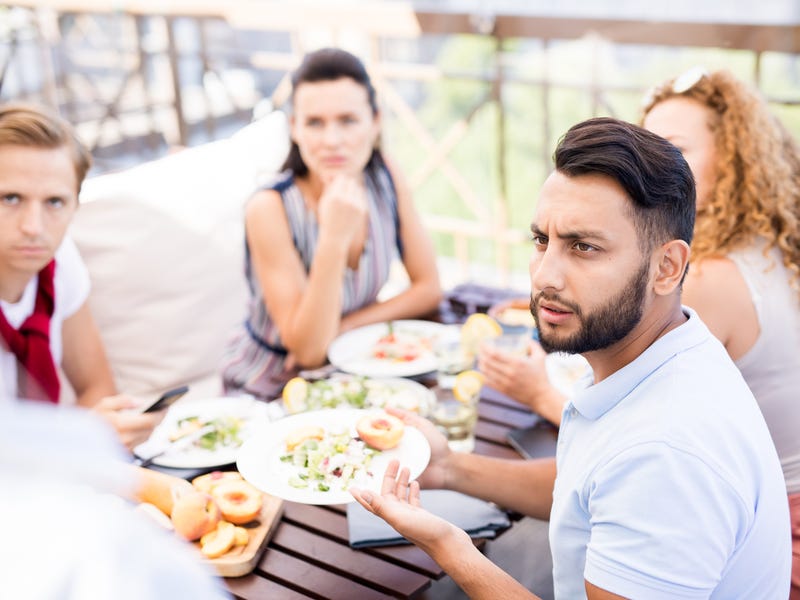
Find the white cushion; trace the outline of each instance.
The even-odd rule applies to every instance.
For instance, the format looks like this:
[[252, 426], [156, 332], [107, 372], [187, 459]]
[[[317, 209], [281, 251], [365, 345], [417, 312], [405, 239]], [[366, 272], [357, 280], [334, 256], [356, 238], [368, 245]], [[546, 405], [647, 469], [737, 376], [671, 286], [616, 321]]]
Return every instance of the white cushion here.
[[230, 138], [195, 147], [116, 173], [103, 175], [86, 180], [81, 196], [81, 204], [70, 231], [89, 269], [92, 282], [90, 306], [101, 333], [119, 390], [136, 396], [218, 374], [221, 353], [234, 325], [244, 319], [247, 297], [243, 268], [243, 204], [260, 183], [277, 172], [288, 150], [288, 127], [284, 113], [274, 112], [240, 130]]

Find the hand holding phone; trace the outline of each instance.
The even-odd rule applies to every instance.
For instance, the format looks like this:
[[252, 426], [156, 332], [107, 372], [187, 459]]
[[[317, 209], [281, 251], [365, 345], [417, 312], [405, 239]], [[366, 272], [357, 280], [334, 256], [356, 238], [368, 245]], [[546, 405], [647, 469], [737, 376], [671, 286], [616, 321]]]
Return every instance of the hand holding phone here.
[[169, 407], [188, 392], [189, 388], [188, 386], [181, 386], [168, 391], [163, 394], [153, 403], [141, 411], [143, 413], [150, 413], [162, 410]]

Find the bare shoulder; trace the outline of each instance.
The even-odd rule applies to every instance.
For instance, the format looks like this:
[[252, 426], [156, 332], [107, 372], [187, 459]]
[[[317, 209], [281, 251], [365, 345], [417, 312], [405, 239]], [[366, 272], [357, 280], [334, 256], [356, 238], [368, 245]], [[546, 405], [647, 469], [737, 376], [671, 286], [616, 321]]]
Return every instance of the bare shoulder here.
[[268, 189], [258, 191], [249, 198], [245, 206], [245, 217], [248, 222], [252, 219], [274, 218], [278, 214], [284, 215], [285, 213], [279, 192]]
[[736, 358], [749, 348], [758, 336], [759, 330], [758, 319], [747, 283], [735, 263], [730, 259], [723, 257], [705, 259], [697, 263], [692, 263], [683, 286], [683, 302], [697, 311], [714, 335], [723, 342], [731, 355]]
[[290, 237], [288, 221], [280, 194], [274, 190], [261, 190], [253, 195], [248, 201], [245, 207], [245, 222], [247, 239], [249, 244], [262, 240], [278, 241], [282, 243]]
[[732, 293], [743, 294], [747, 295], [747, 286], [739, 270], [733, 261], [724, 257], [708, 258], [696, 263], [691, 263], [684, 285], [684, 296], [728, 297]]

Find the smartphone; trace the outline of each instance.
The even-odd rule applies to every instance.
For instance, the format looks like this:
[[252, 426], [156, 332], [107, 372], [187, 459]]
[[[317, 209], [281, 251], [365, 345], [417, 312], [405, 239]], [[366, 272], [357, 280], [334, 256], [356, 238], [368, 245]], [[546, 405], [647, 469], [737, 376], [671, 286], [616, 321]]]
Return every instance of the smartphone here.
[[182, 386], [168, 391], [163, 394], [152, 404], [143, 410], [142, 413], [149, 413], [159, 411], [167, 408], [187, 393], [190, 387], [186, 386]]
[[556, 452], [558, 430], [548, 422], [540, 422], [533, 426], [526, 428], [510, 430], [507, 434], [507, 439], [510, 445], [516, 449], [524, 458], [529, 459], [537, 458], [554, 457]]

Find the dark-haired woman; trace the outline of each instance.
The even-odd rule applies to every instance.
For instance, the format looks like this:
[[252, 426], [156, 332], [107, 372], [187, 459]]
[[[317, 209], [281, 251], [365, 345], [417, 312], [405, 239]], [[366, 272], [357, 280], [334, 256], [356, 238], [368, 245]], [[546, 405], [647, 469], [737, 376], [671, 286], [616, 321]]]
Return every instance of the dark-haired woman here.
[[[276, 396], [292, 369], [324, 364], [329, 343], [342, 332], [371, 323], [420, 316], [435, 310], [441, 295], [433, 248], [413, 204], [407, 185], [395, 167], [385, 160], [378, 147], [380, 119], [373, 86], [361, 61], [340, 49], [323, 49], [307, 55], [292, 79], [291, 148], [278, 182], [254, 194], [246, 207], [246, 274], [252, 291], [248, 318], [227, 349], [223, 374], [227, 391], [240, 390], [266, 399]], [[389, 276], [391, 263], [399, 255], [410, 279], [408, 289], [385, 301], [377, 302], [378, 293]]]

